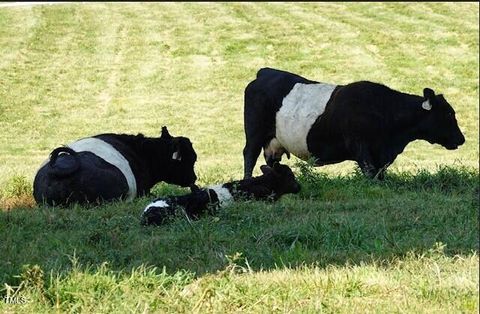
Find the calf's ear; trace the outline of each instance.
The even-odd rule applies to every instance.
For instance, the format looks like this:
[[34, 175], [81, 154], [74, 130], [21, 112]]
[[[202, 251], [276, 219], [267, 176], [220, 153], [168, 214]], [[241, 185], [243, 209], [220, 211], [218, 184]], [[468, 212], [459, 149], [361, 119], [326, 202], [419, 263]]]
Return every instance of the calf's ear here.
[[262, 173], [266, 175], [273, 172], [273, 170], [270, 166], [266, 165], [262, 165], [261, 164], [260, 169], [262, 172]]

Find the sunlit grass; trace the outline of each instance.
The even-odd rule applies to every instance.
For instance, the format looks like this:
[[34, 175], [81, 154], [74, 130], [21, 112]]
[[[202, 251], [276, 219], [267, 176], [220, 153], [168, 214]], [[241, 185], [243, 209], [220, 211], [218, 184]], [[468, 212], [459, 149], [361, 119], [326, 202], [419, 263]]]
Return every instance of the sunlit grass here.
[[[0, 303], [0, 309], [40, 313], [48, 313], [53, 310], [64, 312], [76, 311], [101, 313], [120, 312], [193, 312], [198, 313], [213, 312], [232, 313], [237, 312], [260, 313], [310, 312], [343, 313], [359, 312], [366, 313], [441, 313], [464, 312], [474, 313], [478, 311], [478, 255], [467, 257], [444, 257], [441, 244], [423, 254], [409, 254], [401, 260], [391, 260], [386, 267], [377, 262], [321, 268], [314, 266], [303, 266], [292, 269], [266, 270], [254, 272], [248, 268], [248, 262], [239, 255], [232, 256], [228, 265], [224, 270], [199, 278], [188, 272], [179, 272], [172, 276], [165, 272], [154, 268], [139, 267], [129, 272], [112, 272], [106, 263], [96, 268], [80, 269], [73, 258], [72, 270], [66, 275], [45, 274], [36, 266], [26, 266], [21, 274], [23, 285], [29, 288], [22, 297], [26, 304], [13, 305]], [[10, 295], [14, 295], [17, 287], [10, 287]]]
[[[423, 142], [413, 142], [391, 167], [402, 170], [431, 169], [443, 164], [478, 167], [478, 7], [474, 4], [370, 4], [312, 3], [308, 4], [240, 3], [231, 4], [205, 3], [105, 4], [97, 3], [0, 9], [0, 78], [0, 116], [1, 147], [0, 164], [0, 187], [13, 175], [23, 175], [32, 180], [39, 165], [53, 148], [78, 138], [104, 132], [144, 133], [151, 136], [157, 135], [162, 125], [168, 125], [172, 134], [190, 136], [199, 154], [197, 168], [200, 173], [200, 184], [211, 183], [215, 178], [208, 173], [221, 173], [225, 177], [237, 178], [242, 175], [243, 123], [243, 91], [260, 67], [269, 66], [287, 70], [321, 81], [341, 84], [363, 79], [379, 82], [402, 91], [420, 94], [424, 87], [431, 87], [438, 93], [443, 93], [457, 111], [459, 123], [466, 135], [467, 143], [454, 152]], [[354, 164], [348, 162], [318, 169], [328, 173], [350, 173]]]

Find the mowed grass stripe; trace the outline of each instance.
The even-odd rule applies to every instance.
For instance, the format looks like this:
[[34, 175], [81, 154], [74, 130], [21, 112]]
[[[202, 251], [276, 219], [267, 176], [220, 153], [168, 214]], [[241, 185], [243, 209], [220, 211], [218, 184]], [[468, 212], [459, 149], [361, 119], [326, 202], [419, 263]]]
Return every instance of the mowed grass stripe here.
[[[219, 4], [179, 4], [169, 3], [112, 5], [96, 4], [48, 7], [18, 8], [14, 16], [26, 9], [37, 14], [38, 33], [25, 52], [29, 65], [20, 60], [5, 71], [13, 79], [7, 83], [20, 82], [5, 102], [9, 114], [2, 125], [5, 135], [2, 144], [6, 150], [31, 156], [25, 167], [18, 167], [5, 157], [2, 163], [2, 184], [15, 174], [25, 175], [32, 181], [34, 171], [52, 148], [70, 140], [96, 133], [112, 131], [157, 135], [162, 124], [170, 125], [173, 134], [190, 135], [201, 157], [198, 166], [200, 173], [217, 168], [235, 178], [242, 174], [243, 122], [243, 89], [261, 66], [271, 66], [290, 70], [321, 81], [336, 83], [346, 83], [360, 79], [378, 81], [407, 92], [420, 93], [426, 85], [444, 93], [457, 110], [459, 122], [466, 135], [467, 143], [454, 153], [422, 142], [411, 144], [393, 166], [402, 170], [429, 167], [458, 159], [464, 164], [476, 166], [474, 160], [478, 158], [478, 109], [474, 106], [477, 98], [478, 39], [473, 35], [479, 31], [473, 21], [477, 15], [467, 4], [451, 10], [463, 15], [467, 29], [459, 33], [462, 18], [445, 16], [445, 23], [438, 23], [438, 16], [426, 14], [418, 19], [401, 17], [421, 14], [425, 7], [437, 10], [436, 6], [425, 4], [400, 5], [370, 4]], [[328, 173], [349, 173], [352, 168], [352, 162], [321, 168]], [[200, 182], [211, 183], [208, 176], [201, 176]], [[104, 20], [95, 19], [97, 10], [103, 14]], [[26, 107], [35, 112], [34, 118], [27, 114]], [[52, 31], [48, 27], [66, 27], [62, 30]]]
[[[38, 19], [43, 22], [38, 24], [30, 41], [26, 44], [25, 59], [20, 65], [25, 71], [16, 73], [21, 75], [20, 79], [21, 83], [14, 99], [10, 99], [13, 103], [8, 102], [4, 104], [12, 106], [12, 111], [19, 113], [19, 121], [13, 121], [10, 126], [9, 138], [4, 136], [2, 145], [16, 145], [20, 147], [25, 143], [29, 141], [41, 147], [51, 147], [51, 141], [60, 134], [67, 134], [72, 128], [66, 127], [63, 119], [59, 119], [59, 115], [68, 117], [75, 108], [81, 108], [82, 100], [86, 96], [80, 88], [85, 81], [85, 75], [84, 70], [89, 67], [83, 62], [86, 58], [81, 48], [83, 40], [90, 37], [82, 37], [83, 33], [89, 31], [84, 29], [82, 25], [90, 26], [92, 24], [76, 21], [72, 12], [73, 8], [62, 8], [60, 14], [34, 6], [33, 10], [39, 15]], [[22, 103], [19, 107], [26, 111], [21, 112], [14, 102], [27, 98], [27, 102]], [[27, 140], [24, 136], [35, 131], [34, 137]], [[42, 123], [42, 119], [52, 119], [51, 121], [57, 123]], [[68, 97], [74, 93], [78, 94], [75, 99]], [[92, 99], [86, 99], [84, 103], [90, 103]], [[25, 130], [25, 125], [30, 125], [29, 130]], [[73, 69], [77, 74], [72, 77]], [[31, 90], [38, 91], [32, 95]], [[65, 30], [53, 31], [57, 28]], [[48, 16], [55, 13], [51, 18]]]
[[[26, 37], [31, 36], [32, 32], [31, 31], [38, 20], [34, 16], [31, 10], [24, 10], [22, 15], [3, 14], [0, 10], [0, 54], [2, 57], [0, 61], [0, 69], [8, 66], [12, 62], [21, 57], [20, 51], [24, 44], [23, 39]], [[23, 25], [23, 28], [12, 28], [11, 25]], [[2, 84], [0, 87], [6, 87]]]

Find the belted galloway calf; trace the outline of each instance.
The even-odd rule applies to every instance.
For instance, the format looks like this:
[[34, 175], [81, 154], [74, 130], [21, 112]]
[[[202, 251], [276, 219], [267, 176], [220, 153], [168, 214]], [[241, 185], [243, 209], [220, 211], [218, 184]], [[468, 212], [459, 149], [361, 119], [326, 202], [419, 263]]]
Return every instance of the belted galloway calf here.
[[260, 168], [264, 175], [213, 186], [209, 186], [203, 189], [199, 189], [187, 195], [164, 197], [156, 199], [145, 208], [141, 220], [143, 225], [159, 225], [165, 222], [179, 211], [184, 211], [189, 218], [195, 219], [206, 213], [214, 213], [217, 209], [225, 206], [235, 200], [244, 199], [267, 200], [265, 199], [277, 200], [283, 195], [289, 193], [298, 193], [300, 190], [300, 186], [291, 170], [288, 166], [276, 163], [271, 167], [263, 164]]
[[453, 108], [442, 95], [436, 95], [432, 89], [424, 88], [422, 97], [393, 90], [384, 85], [367, 81], [360, 81], [345, 85], [335, 85], [313, 81], [292, 73], [264, 67], [258, 71], [256, 79], [249, 83], [245, 90], [244, 99], [244, 123], [246, 142], [243, 152], [244, 158], [244, 178], [250, 177], [262, 148], [268, 165], [280, 160], [284, 153], [290, 159], [290, 153], [304, 160], [313, 158], [317, 166], [337, 163], [347, 160], [356, 161], [364, 174], [370, 177], [383, 178], [384, 172], [409, 143], [415, 140], [425, 140], [432, 144], [439, 144], [452, 151], [464, 143], [465, 139], [458, 126]]
[[96, 203], [118, 199], [124, 199], [129, 200], [149, 193], [151, 188], [157, 183], [161, 181], [182, 186], [194, 186], [196, 179], [194, 168], [197, 156], [189, 139], [185, 137], [172, 137], [168, 132], [167, 128], [163, 126], [160, 138], [150, 138], [140, 134], [136, 135], [118, 134], [102, 134], [78, 140], [64, 147], [60, 147], [53, 150], [49, 158], [40, 168], [35, 176], [33, 190], [34, 197], [37, 203], [46, 203], [50, 205], [67, 205], [71, 203]]

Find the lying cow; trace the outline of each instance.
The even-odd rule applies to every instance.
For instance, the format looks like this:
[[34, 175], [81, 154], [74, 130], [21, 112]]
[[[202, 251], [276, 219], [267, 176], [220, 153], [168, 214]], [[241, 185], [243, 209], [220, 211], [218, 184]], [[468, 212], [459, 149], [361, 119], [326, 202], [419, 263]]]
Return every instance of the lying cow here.
[[419, 139], [439, 144], [452, 151], [464, 143], [465, 139], [457, 124], [455, 112], [442, 95], [436, 95], [432, 89], [425, 88], [422, 96], [413, 95], [395, 91], [381, 84], [364, 81], [343, 85], [333, 85], [309, 80], [295, 74], [268, 68], [264, 68], [258, 71], [256, 79], [248, 84], [245, 90], [244, 124], [246, 137], [246, 144], [243, 151], [244, 159], [244, 177], [250, 177], [262, 147], [267, 165], [279, 160], [285, 152], [290, 159], [290, 153], [304, 160], [314, 157], [317, 166], [337, 163], [347, 160], [356, 161], [364, 174], [370, 177], [382, 178], [385, 170], [396, 158], [410, 142]]
[[110, 134], [102, 134], [82, 139], [63, 147], [59, 147], [52, 151], [50, 158], [41, 167], [35, 177], [33, 191], [35, 200], [38, 204], [45, 202], [51, 205], [67, 205], [71, 203], [94, 203], [122, 198], [128, 200], [147, 194], [156, 183], [162, 181], [183, 186], [193, 186], [196, 179], [194, 168], [197, 156], [189, 139], [185, 137], [172, 137], [168, 132], [167, 128], [163, 126], [161, 137], [157, 138], [149, 138], [142, 135]]
[[266, 199], [277, 200], [283, 195], [289, 193], [298, 193], [300, 190], [300, 186], [291, 170], [288, 166], [276, 163], [271, 167], [264, 165], [260, 167], [263, 175], [238, 181], [212, 186], [192, 192], [191, 194], [180, 196], [175, 196], [164, 198], [158, 198], [146, 207], [142, 215], [142, 224], [147, 225], [152, 224], [159, 225], [165, 222], [168, 218], [173, 216], [179, 210], [184, 210], [189, 217], [194, 219], [205, 213], [213, 213], [217, 209], [225, 206], [231, 202], [243, 198], [248, 198], [258, 200], [262, 200]]

